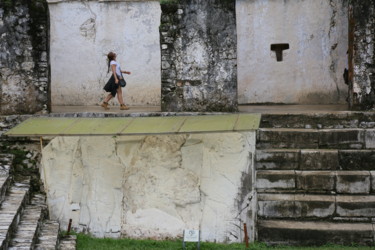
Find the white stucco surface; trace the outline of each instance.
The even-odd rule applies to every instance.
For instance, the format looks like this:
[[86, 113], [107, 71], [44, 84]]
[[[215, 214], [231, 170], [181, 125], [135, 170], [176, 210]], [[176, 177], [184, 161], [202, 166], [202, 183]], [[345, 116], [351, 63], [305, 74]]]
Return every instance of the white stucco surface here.
[[[342, 75], [347, 63], [348, 36], [347, 9], [345, 1], [337, 0], [295, 0], [291, 1], [267, 0], [236, 0], [238, 47], [238, 96], [240, 104], [251, 103], [289, 103], [312, 104], [344, 103], [347, 96], [348, 88], [344, 83]], [[270, 44], [285, 43], [290, 44], [290, 49], [283, 52], [283, 62], [276, 62], [276, 53], [270, 50]]]
[[248, 218], [250, 206], [246, 205], [249, 201], [241, 189], [245, 175], [252, 174], [252, 156], [255, 149], [255, 132], [233, 133], [186, 135], [137, 136], [121, 137], [56, 137], [44, 148], [41, 169], [51, 218], [59, 220], [65, 230], [69, 219], [73, 218], [73, 227], [79, 231], [88, 231], [97, 236], [165, 239], [181, 237], [184, 229], [200, 229], [202, 241], [234, 242], [243, 240], [241, 229]]
[[[130, 2], [126, 1], [56, 1], [50, 1], [49, 5], [50, 17], [50, 52], [51, 74], [51, 99], [52, 105], [94, 105], [100, 103], [105, 95], [103, 88], [110, 76], [107, 72], [106, 56], [110, 50], [118, 54], [117, 60], [121, 65], [123, 70], [132, 71], [131, 76], [126, 75], [127, 87], [123, 89], [125, 96], [125, 103], [131, 105], [160, 105], [160, 87], [161, 89], [159, 30], [161, 10], [159, 2], [155, 1]], [[117, 103], [117, 99], [113, 103]]]

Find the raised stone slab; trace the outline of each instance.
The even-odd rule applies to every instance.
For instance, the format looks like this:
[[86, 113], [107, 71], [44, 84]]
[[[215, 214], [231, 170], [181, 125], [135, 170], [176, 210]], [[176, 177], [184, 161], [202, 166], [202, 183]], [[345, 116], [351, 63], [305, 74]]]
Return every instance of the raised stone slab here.
[[357, 194], [369, 194], [373, 185], [371, 177], [371, 172], [367, 171], [305, 171], [283, 170], [258, 170], [256, 174], [256, 187], [259, 192], [290, 192], [313, 193], [322, 193]]
[[259, 127], [260, 119], [260, 114], [232, 114], [230, 115], [213, 115], [191, 116], [148, 117], [127, 117], [105, 118], [63, 118], [43, 117], [31, 118], [18, 125], [4, 134], [8, 136], [19, 136], [23, 137], [28, 136], [103, 136], [130, 135], [142, 135], [165, 134], [207, 133], [230, 132], [253, 131]]
[[0, 205], [5, 198], [6, 192], [8, 189], [10, 185], [12, 177], [11, 179], [11, 176], [9, 174], [14, 156], [12, 155], [4, 154], [0, 154]]
[[56, 221], [52, 221], [48, 220], [43, 223], [38, 240], [40, 242], [36, 245], [35, 249], [38, 250], [49, 250], [49, 249], [53, 250], [57, 249], [59, 242], [59, 234], [60, 230], [59, 227], [59, 223]]
[[260, 149], [256, 150], [255, 165], [257, 170], [338, 170], [359, 171], [366, 170], [370, 171], [374, 169], [375, 155], [375, 150], [348, 150], [326, 149]]
[[15, 183], [10, 189], [5, 199], [1, 205], [0, 212], [0, 249], [7, 249], [10, 241], [10, 237], [16, 229], [18, 223], [23, 212], [25, 206], [27, 202], [28, 194], [30, 186], [29, 185], [30, 180], [28, 179], [19, 183]]
[[323, 245], [332, 243], [336, 244], [349, 245], [353, 243], [372, 246], [374, 245], [374, 230], [371, 223], [339, 223], [319, 222], [307, 221], [303, 222], [283, 220], [258, 220], [258, 240], [266, 242], [273, 245], [285, 244], [294, 245]]
[[30, 205], [26, 206], [17, 228], [17, 230], [10, 243], [10, 248], [8, 248], [12, 250], [23, 249], [33, 249], [37, 240], [38, 235], [41, 222], [43, 219], [46, 211], [45, 198], [43, 195], [36, 195], [32, 200]]
[[320, 149], [372, 149], [375, 147], [373, 140], [375, 137], [375, 131], [372, 129], [365, 130], [356, 128], [352, 129], [329, 129], [325, 130], [311, 129], [287, 128], [268, 128], [266, 129], [262, 128], [257, 131], [257, 148], [260, 149], [281, 148]]
[[66, 235], [68, 236], [63, 236], [60, 241], [60, 243], [58, 249], [63, 250], [75, 250], [76, 248], [76, 243], [77, 237], [74, 235]]
[[362, 218], [370, 223], [375, 216], [375, 195], [364, 195], [360, 196], [356, 195], [320, 195], [298, 194], [258, 194], [258, 216], [265, 218], [273, 218], [278, 219], [282, 218], [293, 219], [320, 219], [331, 220], [334, 216], [356, 221], [358, 218]]

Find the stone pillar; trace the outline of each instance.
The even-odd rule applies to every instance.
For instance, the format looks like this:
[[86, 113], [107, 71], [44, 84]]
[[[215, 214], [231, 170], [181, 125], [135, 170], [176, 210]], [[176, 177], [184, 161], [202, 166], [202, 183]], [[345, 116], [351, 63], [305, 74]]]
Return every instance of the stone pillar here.
[[375, 39], [375, 0], [350, 0], [349, 5], [349, 79], [350, 105], [352, 109], [367, 110], [373, 109], [375, 106], [375, 55], [374, 51]]
[[162, 111], [237, 111], [237, 50], [235, 0], [209, 0], [205, 1], [195, 0], [183, 0], [178, 4], [162, 4], [162, 13], [160, 31], [162, 63]]
[[0, 6], [0, 114], [25, 114], [34, 113], [42, 110], [47, 111], [48, 102], [49, 80], [48, 55], [48, 14], [47, 3], [44, 1], [28, 0], [30, 1], [12, 0], [14, 1], [1, 1]]

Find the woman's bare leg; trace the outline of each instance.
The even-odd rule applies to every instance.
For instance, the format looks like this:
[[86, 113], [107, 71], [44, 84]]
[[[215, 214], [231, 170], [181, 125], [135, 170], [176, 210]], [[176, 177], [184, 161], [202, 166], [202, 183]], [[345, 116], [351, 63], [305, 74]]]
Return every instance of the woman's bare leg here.
[[108, 103], [112, 98], [112, 95], [110, 94], [105, 98], [104, 102]]
[[122, 92], [122, 88], [120, 86], [117, 90], [117, 94], [118, 100], [120, 104], [124, 104]]

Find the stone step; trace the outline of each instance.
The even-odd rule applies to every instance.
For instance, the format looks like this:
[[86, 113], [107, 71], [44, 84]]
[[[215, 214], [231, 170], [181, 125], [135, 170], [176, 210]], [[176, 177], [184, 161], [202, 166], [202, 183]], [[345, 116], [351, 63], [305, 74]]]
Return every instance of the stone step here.
[[343, 223], [325, 222], [303, 221], [305, 222], [286, 220], [258, 220], [258, 227], [257, 231], [258, 241], [266, 242], [272, 245], [322, 245], [331, 244], [350, 245], [353, 243], [372, 246], [374, 245], [374, 238], [375, 234], [373, 225], [370, 223]]
[[39, 231], [41, 222], [44, 218], [46, 213], [45, 197], [42, 195], [35, 195], [31, 201], [31, 204], [27, 205], [26, 206], [23, 214], [18, 225], [17, 230], [10, 243], [9, 250], [26, 249], [33, 249], [35, 245]]
[[0, 249], [7, 249], [9, 245], [10, 238], [15, 231], [19, 222], [25, 206], [28, 200], [28, 195], [30, 187], [30, 180], [28, 179], [21, 182], [15, 183], [13, 184], [8, 192], [6, 197], [1, 205], [0, 212]]
[[341, 194], [369, 194], [375, 192], [375, 177], [375, 172], [365, 171], [306, 171], [284, 170], [258, 170], [256, 173], [256, 188], [259, 193], [266, 192], [266, 193], [279, 192], [306, 193]]
[[10, 172], [14, 156], [12, 155], [0, 154], [0, 206], [3, 201], [4, 201], [6, 193], [10, 186], [12, 178], [11, 179]]
[[267, 149], [263, 150], [256, 150], [255, 165], [257, 170], [369, 170], [367, 171], [375, 170], [374, 166], [375, 158], [375, 150], [346, 150], [324, 149]]
[[262, 117], [260, 127], [263, 128], [301, 128], [324, 129], [331, 129], [354, 128], [375, 128], [375, 116], [374, 112], [343, 112], [339, 114], [326, 113], [328, 114], [262, 114]]
[[63, 236], [60, 241], [60, 243], [58, 249], [61, 250], [75, 250], [76, 248], [76, 242], [77, 238], [76, 235], [69, 235], [67, 236]]
[[327, 129], [323, 130], [313, 129], [300, 129], [278, 128], [270, 128], [268, 129], [259, 129], [257, 132], [257, 148], [260, 149], [285, 148], [294, 149], [375, 149], [375, 129]]
[[59, 239], [59, 232], [60, 234], [59, 224], [57, 221], [53, 221], [47, 220], [43, 222], [38, 239], [38, 243], [35, 248], [35, 249], [40, 250], [58, 249]]
[[358, 196], [348, 195], [316, 195], [294, 194], [258, 194], [258, 217], [264, 218], [283, 219], [281, 218], [292, 219], [320, 219], [336, 221], [340, 220], [345, 221], [364, 221], [371, 222], [375, 217], [375, 195]]

